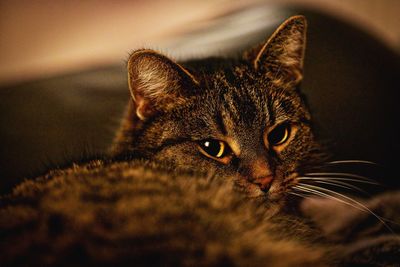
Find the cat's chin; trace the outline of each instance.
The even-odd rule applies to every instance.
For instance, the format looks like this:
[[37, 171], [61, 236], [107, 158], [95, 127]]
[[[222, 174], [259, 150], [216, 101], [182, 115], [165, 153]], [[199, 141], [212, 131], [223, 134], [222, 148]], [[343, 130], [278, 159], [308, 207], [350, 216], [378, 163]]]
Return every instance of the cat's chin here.
[[255, 199], [260, 201], [269, 208], [269, 213], [274, 214], [279, 211], [284, 204], [286, 194], [281, 190], [279, 190], [280, 187], [278, 183], [272, 183], [272, 184], [268, 192], [264, 192], [259, 185], [254, 184], [244, 179], [237, 179], [236, 184], [241, 190], [245, 192], [246, 196], [251, 199]]
[[246, 190], [247, 196], [251, 198], [255, 198], [266, 197], [266, 195], [268, 194], [261, 190], [259, 186], [255, 184], [247, 182], [245, 182], [246, 184]]

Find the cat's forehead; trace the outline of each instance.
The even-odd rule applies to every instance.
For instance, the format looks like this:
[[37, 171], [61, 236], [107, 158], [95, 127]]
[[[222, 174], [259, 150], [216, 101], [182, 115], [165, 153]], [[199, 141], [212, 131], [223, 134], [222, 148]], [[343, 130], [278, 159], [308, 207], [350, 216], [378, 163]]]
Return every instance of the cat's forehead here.
[[[254, 85], [246, 79], [232, 76], [228, 69], [208, 75], [205, 83], [204, 81], [204, 94], [199, 95], [192, 103], [190, 110], [185, 114], [190, 114], [189, 124], [204, 125], [203, 131], [210, 131], [210, 133], [219, 132], [224, 134], [228, 132], [231, 134], [242, 132], [247, 129], [249, 130], [262, 128], [266, 123], [269, 118], [269, 114], [266, 96], [261, 94], [258, 90], [255, 90]], [[200, 123], [195, 123], [197, 121]]]
[[211, 85], [213, 91], [220, 94], [222, 93], [229, 94], [239, 94], [244, 98], [246, 97], [258, 101], [258, 100], [253, 97], [264, 98], [279, 91], [279, 86], [275, 81], [268, 76], [257, 73], [249, 66], [245, 64], [240, 64], [227, 68], [221, 69], [205, 78], [207, 79], [206, 83], [209, 87]]
[[292, 120], [296, 120], [302, 109], [300, 95], [294, 90], [288, 90], [285, 86], [280, 83], [279, 79], [272, 79], [269, 77], [258, 75], [251, 71], [248, 66], [239, 65], [230, 68], [217, 70], [212, 74], [204, 77], [205, 83], [206, 98], [201, 101], [205, 106], [204, 113], [214, 113], [212, 117], [220, 116], [229, 120], [238, 126], [249, 127], [254, 127], [258, 125], [274, 124], [277, 121]]
[[273, 101], [274, 95], [276, 90], [268, 80], [258, 77], [254, 75], [244, 67], [238, 67], [240, 66], [219, 71], [212, 75], [207, 83], [211, 94], [217, 100], [216, 104], [220, 106], [221, 110], [229, 110], [233, 113], [237, 113], [235, 117], [251, 117], [255, 118], [259, 115], [264, 116], [268, 115], [268, 102]]
[[[225, 111], [231, 114], [240, 121], [257, 121], [262, 118], [269, 117], [268, 102], [269, 97], [268, 94], [263, 94], [260, 89], [258, 91], [256, 83], [251, 83], [244, 79], [236, 79], [234, 82], [225, 80], [224, 85], [224, 89], [220, 93], [219, 102], [220, 100], [221, 111]], [[219, 87], [222, 84], [217, 83]]]

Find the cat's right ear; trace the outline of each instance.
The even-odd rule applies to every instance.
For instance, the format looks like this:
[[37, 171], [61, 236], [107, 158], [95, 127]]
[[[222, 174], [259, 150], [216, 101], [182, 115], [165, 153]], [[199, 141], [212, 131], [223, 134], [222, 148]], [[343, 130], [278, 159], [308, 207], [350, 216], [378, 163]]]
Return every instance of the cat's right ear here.
[[266, 42], [245, 52], [244, 58], [252, 62], [254, 69], [259, 72], [270, 75], [275, 78], [279, 77], [297, 84], [302, 80], [303, 72], [303, 65], [305, 48], [307, 24], [305, 17], [301, 15], [291, 17], [282, 23], [278, 28]]
[[163, 111], [166, 111], [185, 102], [189, 94], [193, 92], [198, 83], [191, 73], [181, 66], [168, 58], [152, 50], [145, 49], [139, 50], [132, 53], [128, 61], [128, 79], [130, 91], [135, 107], [137, 117], [143, 121]]

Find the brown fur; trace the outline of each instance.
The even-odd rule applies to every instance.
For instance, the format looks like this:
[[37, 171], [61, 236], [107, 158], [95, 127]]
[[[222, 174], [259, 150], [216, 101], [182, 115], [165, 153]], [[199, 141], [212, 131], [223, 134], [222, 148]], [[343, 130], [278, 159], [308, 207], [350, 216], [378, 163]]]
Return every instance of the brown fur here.
[[[322, 160], [318, 145], [314, 141], [309, 112], [297, 88], [302, 76], [302, 70], [305, 46], [306, 22], [303, 16], [296, 16], [284, 22], [265, 44], [245, 52], [236, 59], [207, 59], [179, 64], [170, 59], [151, 50], [138, 50], [131, 55], [128, 62], [129, 84], [132, 97], [128, 112], [113, 147], [113, 153], [118, 159], [143, 158], [168, 162], [175, 166], [183, 166], [206, 172], [216, 173], [221, 176], [234, 177], [240, 187], [252, 197], [263, 198], [273, 211], [284, 207], [288, 188], [296, 182], [296, 177], [308, 167], [316, 164]], [[197, 142], [209, 138], [224, 141], [234, 153], [231, 158], [219, 161], [207, 157], [198, 150]], [[283, 146], [273, 147], [266, 142], [266, 135], [278, 125], [284, 122], [291, 126], [291, 136]], [[252, 182], [266, 174], [272, 174], [274, 179], [268, 193], [264, 192]]]
[[209, 177], [185, 171], [178, 172], [164, 166], [142, 161], [118, 163], [106, 163], [99, 160], [86, 165], [77, 166], [61, 171], [54, 171], [36, 181], [28, 181], [15, 188], [13, 194], [2, 199], [0, 214], [1, 241], [0, 246], [0, 262], [6, 266], [141, 266], [245, 266], [249, 264], [253, 266], [324, 266], [329, 259], [325, 256], [326, 250], [316, 239], [314, 232], [301, 221], [287, 215], [272, 216], [259, 202], [250, 201], [232, 189], [229, 180], [224, 180], [219, 177]]
[[[107, 161], [98, 160], [84, 165], [75, 165], [65, 170], [56, 170], [34, 181], [27, 181], [16, 188], [11, 195], [2, 198], [0, 213], [0, 261], [8, 266], [28, 265], [99, 266], [131, 265], [202, 266], [322, 266], [332, 263], [325, 247], [319, 243], [316, 232], [303, 221], [285, 213], [293, 207], [288, 204], [288, 193], [297, 182], [296, 178], [306, 169], [321, 160], [312, 132], [309, 112], [297, 88], [302, 76], [306, 23], [302, 16], [296, 16], [286, 21], [266, 43], [248, 51], [236, 59], [207, 59], [179, 64], [156, 52], [149, 50], [137, 50], [131, 56], [128, 63], [129, 85], [132, 99], [112, 150], [112, 157]], [[223, 160], [216, 160], [199, 152], [199, 142], [206, 139], [215, 139], [225, 142], [233, 152]], [[290, 136], [284, 144], [274, 147], [268, 140], [269, 133], [283, 123], [291, 127]], [[272, 183], [269, 190], [262, 190], [255, 180], [271, 174]]]

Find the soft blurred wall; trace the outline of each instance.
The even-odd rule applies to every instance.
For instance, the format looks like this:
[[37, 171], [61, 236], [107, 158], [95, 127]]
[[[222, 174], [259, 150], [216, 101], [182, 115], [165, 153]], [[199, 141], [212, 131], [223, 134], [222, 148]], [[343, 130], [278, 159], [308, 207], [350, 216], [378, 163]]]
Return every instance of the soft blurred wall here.
[[[179, 0], [96, 1], [92, 0], [81, 1], [41, 0], [36, 1], [24, 0], [11, 1], [0, 0], [0, 85], [40, 78], [99, 65], [124, 61], [131, 49], [146, 46], [156, 47], [156, 44], [161, 42], [193, 27], [199, 22], [235, 6], [247, 4], [251, 1], [203, 0], [193, 0], [189, 1]], [[373, 33], [393, 48], [398, 48], [400, 41], [400, 23], [399, 19], [400, 1], [395, 0], [265, 0], [272, 4], [300, 4], [328, 12], [350, 21]]]
[[0, 1], [0, 83], [29, 79], [45, 75], [51, 75], [78, 68], [84, 68], [101, 64], [113, 63], [126, 58], [130, 50], [135, 47], [156, 43], [172, 30], [184, 27], [188, 21], [195, 20], [209, 12], [211, 6], [218, 3], [214, 1], [179, 1], [175, 0], [161, 1], [99, 1], [87, 0], [83, 1], [75, 0], [69, 1], [37, 0]]

